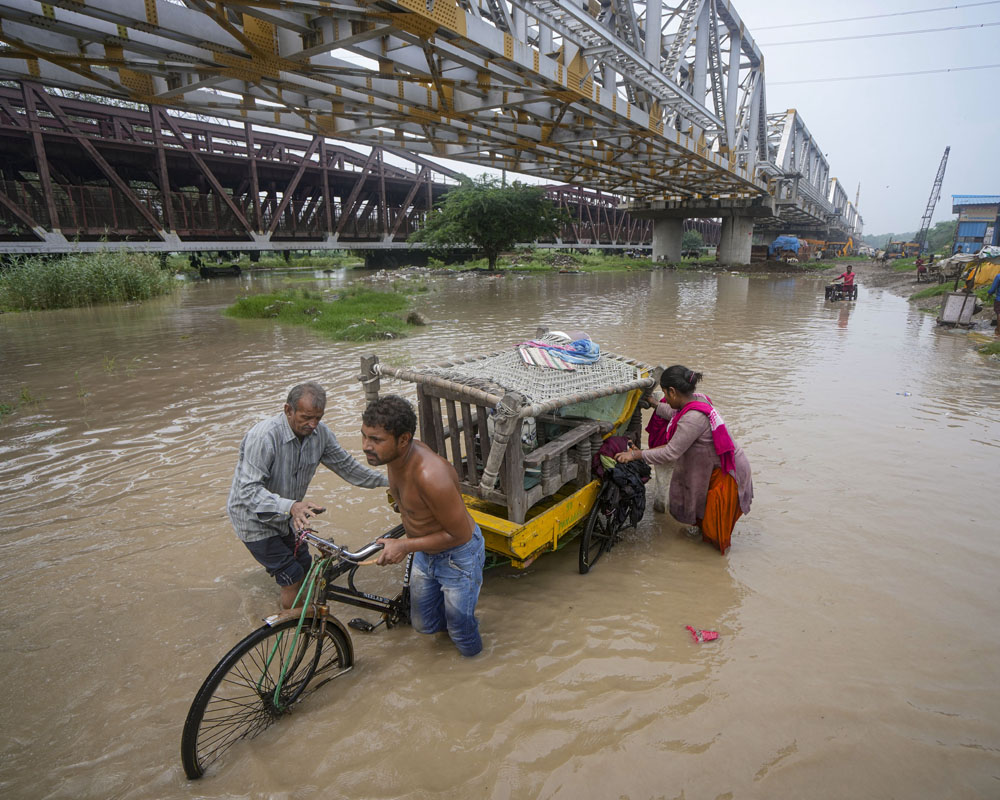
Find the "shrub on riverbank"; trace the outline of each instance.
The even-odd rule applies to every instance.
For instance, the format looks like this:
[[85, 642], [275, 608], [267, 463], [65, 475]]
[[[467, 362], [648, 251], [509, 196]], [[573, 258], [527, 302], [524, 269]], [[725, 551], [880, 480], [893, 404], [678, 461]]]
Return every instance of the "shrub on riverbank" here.
[[72, 254], [57, 258], [34, 256], [20, 259], [0, 272], [0, 308], [7, 310], [45, 310], [121, 302], [141, 301], [170, 292], [177, 285], [172, 276], [159, 268], [156, 258], [149, 254], [124, 251], [101, 251], [93, 253]]
[[[217, 264], [214, 257], [207, 251], [200, 256], [207, 267], [236, 265], [245, 270], [259, 269], [263, 270], [328, 269], [355, 268], [364, 266], [364, 257], [355, 252], [339, 250], [337, 251], [291, 251], [290, 258], [286, 261], [281, 252], [268, 251], [259, 253], [257, 261], [251, 261], [249, 252], [231, 252], [232, 257], [223, 259], [222, 264]], [[191, 265], [188, 253], [176, 253], [167, 256], [167, 266], [174, 271], [198, 277], [198, 269]]]
[[331, 295], [309, 290], [288, 290], [280, 292], [247, 296], [239, 299], [224, 312], [228, 316], [246, 319], [273, 319], [281, 323], [303, 325], [333, 339], [348, 341], [366, 341], [402, 337], [411, 328], [398, 313], [406, 310], [409, 304], [407, 296], [397, 293], [380, 292], [361, 288], [349, 288]]
[[[595, 250], [587, 252], [563, 251], [547, 248], [525, 248], [498, 258], [496, 271], [538, 272], [569, 271], [591, 272], [628, 270], [635, 269], [648, 269], [653, 266], [650, 258], [634, 258], [620, 253]], [[447, 265], [433, 258], [429, 266], [436, 268], [446, 268], [460, 271], [467, 270], [487, 270], [489, 266], [487, 258], [483, 258], [454, 265]]]

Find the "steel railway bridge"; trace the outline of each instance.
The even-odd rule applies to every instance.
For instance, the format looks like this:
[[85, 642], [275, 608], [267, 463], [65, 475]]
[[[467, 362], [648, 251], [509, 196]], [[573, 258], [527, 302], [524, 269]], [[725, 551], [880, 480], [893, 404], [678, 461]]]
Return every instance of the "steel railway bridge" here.
[[[374, 146], [368, 154], [328, 143], [324, 137], [309, 139], [179, 117], [157, 107], [141, 110], [60, 97], [29, 82], [18, 90], [0, 87], [0, 252], [54, 252], [119, 246], [155, 251], [331, 249], [379, 250], [409, 247], [407, 240], [436, 201], [459, 181], [459, 174], [416, 155]], [[630, 216], [616, 196], [578, 186], [546, 186], [547, 196], [571, 218], [558, 237], [538, 245], [649, 250], [653, 223]], [[684, 225], [700, 232], [707, 244], [718, 245], [720, 224], [714, 220], [690, 219]]]
[[[123, 219], [97, 219], [114, 236], [147, 234], [145, 247], [175, 250], [225, 231], [255, 250], [317, 239], [332, 247], [376, 230], [375, 245], [392, 246], [417, 221], [452, 176], [427, 158], [438, 156], [573, 186], [579, 207], [605, 209], [624, 200], [637, 231], [648, 220], [654, 257], [676, 259], [685, 218], [721, 217], [720, 261], [748, 263], [753, 229], [807, 231], [833, 238], [860, 231], [861, 220], [797, 112], [767, 113], [763, 56], [729, 0], [243, 0], [0, 0], [0, 76], [22, 100], [6, 93], [0, 121], [5, 138], [27, 137], [36, 171], [4, 164], [1, 208], [26, 234], [18, 245], [47, 250], [95, 228], [95, 219], [63, 221], [86, 204], [82, 197], [65, 206], [77, 172], [62, 172], [47, 148], [46, 136], [60, 138], [64, 161], [82, 150], [93, 174], [86, 188], [113, 196]], [[129, 107], [105, 134], [98, 123], [86, 133], [66, 91], [97, 95]], [[105, 156], [119, 144], [125, 162], [128, 137], [152, 154], [128, 167]], [[222, 181], [223, 161], [241, 157], [245, 174]], [[404, 153], [413, 172], [386, 164], [386, 153]], [[367, 147], [363, 154], [329, 143], [331, 138]], [[37, 186], [16, 186], [19, 177], [32, 176]], [[386, 201], [370, 201], [374, 183]], [[407, 189], [394, 182], [408, 172]], [[57, 100], [41, 86], [60, 89]]]

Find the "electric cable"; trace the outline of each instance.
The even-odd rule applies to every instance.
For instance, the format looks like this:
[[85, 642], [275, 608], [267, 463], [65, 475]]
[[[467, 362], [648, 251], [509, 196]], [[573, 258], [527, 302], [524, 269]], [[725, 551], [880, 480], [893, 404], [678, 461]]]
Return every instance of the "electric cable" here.
[[758, 44], [759, 48], [780, 46], [844, 41], [851, 40], [880, 38], [895, 36], [919, 34], [992, 27], [1000, 25], [1000, 21], [975, 24], [926, 29], [855, 35], [783, 42], [774, 42], [766, 44]]
[[1000, 64], [991, 64], [989, 65], [980, 65], [916, 71], [870, 75], [847, 76], [841, 77], [783, 81], [767, 81], [768, 86], [821, 83], [860, 80], [944, 73], [985, 69], [1000, 68]]
[[923, 9], [846, 18], [827, 20], [819, 20], [810, 22], [792, 23], [778, 25], [755, 27], [755, 31], [779, 29], [859, 21], [886, 18], [948, 10], [961, 9], [982, 6], [1000, 4], [1000, 0], [984, 0], [986, 1]]

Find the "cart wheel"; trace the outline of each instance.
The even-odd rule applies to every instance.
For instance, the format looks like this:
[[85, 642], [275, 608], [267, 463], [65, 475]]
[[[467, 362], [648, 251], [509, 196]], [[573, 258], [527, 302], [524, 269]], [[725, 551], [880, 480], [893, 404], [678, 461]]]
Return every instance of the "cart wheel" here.
[[616, 515], [613, 510], [611, 515], [605, 514], [603, 509], [608, 494], [611, 490], [610, 484], [604, 484], [589, 514], [584, 531], [581, 537], [579, 557], [579, 574], [586, 574], [600, 558], [607, 551], [613, 546], [619, 525], [613, 520]]

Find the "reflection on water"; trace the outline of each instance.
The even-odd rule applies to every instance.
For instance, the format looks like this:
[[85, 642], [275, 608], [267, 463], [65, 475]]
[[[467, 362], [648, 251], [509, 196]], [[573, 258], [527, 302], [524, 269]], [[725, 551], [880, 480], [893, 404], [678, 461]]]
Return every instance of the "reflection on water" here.
[[[220, 316], [237, 293], [308, 284], [257, 273], [185, 286], [177, 295], [140, 305], [0, 317], [0, 403], [27, 398], [0, 426], [0, 574], [6, 586], [0, 663], [9, 682], [0, 783], [9, 797], [168, 797], [330, 793], [350, 797], [925, 797], [994, 795], [999, 738], [997, 573], [1000, 562], [991, 479], [998, 463], [1000, 368], [897, 297], [862, 287], [856, 304], [826, 304], [819, 279], [659, 272], [509, 277], [441, 277], [417, 303], [433, 325], [409, 339], [372, 345], [330, 343], [302, 330]], [[651, 513], [589, 576], [579, 576], [572, 547], [543, 557], [524, 573], [502, 569], [488, 574], [479, 608], [487, 652], [473, 661], [460, 660], [448, 643], [400, 630], [355, 635], [358, 668], [233, 756], [226, 767], [192, 788], [184, 781], [177, 756], [180, 727], [195, 689], [223, 652], [272, 608], [276, 591], [233, 536], [223, 511], [239, 441], [250, 424], [277, 411], [289, 386], [302, 379], [322, 380], [331, 395], [326, 418], [347, 448], [359, 453], [359, 355], [376, 350], [387, 363], [416, 365], [528, 338], [538, 325], [587, 330], [602, 347], [650, 362], [694, 367], [753, 464], [757, 498], [727, 557], [687, 540], [668, 517]], [[394, 524], [381, 498], [321, 472], [312, 493], [331, 508], [323, 529], [357, 546]], [[399, 573], [373, 569], [362, 576], [373, 591], [390, 591]], [[720, 630], [719, 641], [696, 646], [683, 627]], [[340, 286], [345, 273], [316, 271], [313, 286]]]

